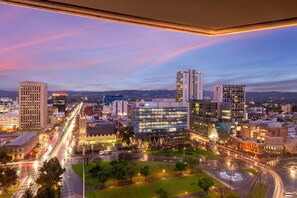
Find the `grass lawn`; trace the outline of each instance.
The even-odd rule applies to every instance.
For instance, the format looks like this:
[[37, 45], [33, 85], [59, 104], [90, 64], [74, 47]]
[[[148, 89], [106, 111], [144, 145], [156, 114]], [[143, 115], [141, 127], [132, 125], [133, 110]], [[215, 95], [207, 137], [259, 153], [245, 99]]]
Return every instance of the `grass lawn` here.
[[[120, 197], [123, 198], [138, 198], [140, 197], [145, 198], [149, 198], [154, 197], [154, 193], [157, 189], [161, 188], [168, 192], [169, 197], [171, 197], [193, 193], [203, 191], [197, 186], [197, 182], [200, 177], [208, 177], [207, 175], [202, 173], [202, 174], [188, 176], [171, 178], [169, 179], [164, 179], [151, 182], [143, 182], [136, 184], [111, 188], [94, 191], [87, 192], [87, 198], [99, 198], [103, 197], [116, 198]], [[230, 191], [226, 197], [231, 197], [235, 198], [236, 197], [240, 198], [234, 191]], [[217, 196], [215, 192], [211, 192], [207, 197], [212, 198]], [[215, 181], [215, 186], [222, 185]]]
[[242, 168], [242, 170], [249, 172], [255, 175], [257, 175], [257, 171], [255, 169], [247, 167], [243, 167], [245, 168]]
[[268, 194], [268, 187], [269, 189], [268, 185], [264, 184], [256, 183], [254, 183], [247, 197], [260, 198], [266, 198]]
[[[166, 163], [158, 162], [151, 162], [137, 161], [137, 168], [139, 169], [144, 166], [150, 166], [150, 170], [151, 174], [148, 178], [154, 179], [155, 178], [160, 178], [165, 177], [176, 176], [177, 174], [175, 170], [174, 172], [175, 164]], [[91, 188], [96, 187], [94, 188], [100, 187], [100, 185], [97, 180], [97, 178], [92, 177], [92, 176], [88, 171], [96, 165], [96, 163], [89, 163], [89, 165], [85, 167], [86, 179], [86, 186], [87, 188]], [[75, 172], [82, 178], [83, 173], [82, 164], [73, 164], [72, 167], [73, 171]], [[136, 175], [133, 179], [133, 181], [140, 181], [144, 180], [144, 176]], [[104, 184], [107, 186], [112, 184], [116, 184], [116, 181], [110, 180], [109, 180]], [[103, 166], [109, 166], [109, 161], [106, 161], [99, 163]], [[165, 170], [165, 172], [162, 171]]]
[[[212, 152], [201, 149], [194, 151], [187, 151], [185, 152], [185, 156], [189, 156], [198, 157], [202, 155], [206, 157], [207, 158], [214, 159], [219, 158], [219, 156], [212, 153]], [[175, 156], [183, 156], [183, 152], [182, 151], [180, 152], [177, 150], [169, 150], [165, 151], [161, 150], [163, 151], [148, 151], [147, 153], [156, 155], [160, 155]], [[191, 153], [192, 154], [187, 154], [187, 153]]]
[[[96, 166], [96, 163], [89, 163], [88, 166], [85, 166], [86, 179], [85, 186], [86, 184], [86, 188], [94, 188], [100, 187], [100, 185], [96, 178], [92, 177], [92, 176], [88, 171], [95, 166]], [[73, 171], [80, 177], [82, 178], [83, 174], [83, 168], [82, 164], [73, 164], [72, 167]], [[106, 166], [109, 166], [109, 161], [104, 161], [100, 163], [102, 167]], [[109, 179], [106, 183], [106, 185], [112, 184], [112, 181], [110, 180]]]

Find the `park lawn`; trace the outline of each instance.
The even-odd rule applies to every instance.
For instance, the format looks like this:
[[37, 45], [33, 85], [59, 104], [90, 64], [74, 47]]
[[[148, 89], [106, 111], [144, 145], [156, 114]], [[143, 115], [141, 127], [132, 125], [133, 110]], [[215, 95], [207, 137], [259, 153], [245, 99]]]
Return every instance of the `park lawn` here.
[[[149, 179], [161, 178], [168, 177], [177, 176], [178, 173], [175, 170], [174, 172], [175, 164], [158, 162], [136, 161], [138, 170], [142, 167], [145, 166], [149, 166], [151, 174], [148, 178]], [[96, 166], [96, 163], [89, 163], [89, 165], [85, 167], [86, 179], [86, 187], [89, 188], [97, 187], [101, 187], [96, 177], [92, 177], [92, 176], [88, 171], [95, 166]], [[83, 173], [82, 164], [73, 164], [72, 167], [73, 171], [76, 172], [77, 175], [82, 178]], [[144, 177], [138, 174], [137, 173], [135, 177], [133, 177], [133, 181], [143, 181]], [[110, 180], [108, 180], [105, 184], [105, 186], [108, 186], [112, 184], [116, 184], [116, 181]], [[105, 166], [109, 166], [109, 161], [104, 161], [100, 163], [100, 165]], [[165, 170], [165, 172], [162, 171]]]
[[[97, 163], [88, 163], [88, 166], [85, 166], [86, 182], [85, 181], [86, 188], [94, 188], [101, 187], [101, 185], [99, 183], [97, 178], [92, 176], [89, 172], [89, 170], [95, 166], [96, 166]], [[73, 164], [72, 167], [73, 171], [82, 179], [83, 175], [83, 165], [81, 164]], [[104, 161], [99, 164], [104, 167], [109, 166], [109, 162], [111, 161]], [[113, 184], [113, 182], [112, 180], [109, 180], [104, 184], [107, 185]]]
[[257, 182], [255, 183], [254, 183], [247, 197], [260, 198], [266, 198], [268, 194], [268, 192], [269, 186], [265, 184], [261, 184]]
[[[135, 184], [110, 188], [94, 191], [87, 192], [87, 198], [94, 198], [109, 197], [114, 198], [118, 197], [125, 198], [138, 198], [140, 197], [145, 198], [149, 198], [154, 197], [154, 193], [157, 189], [161, 188], [168, 192], [169, 197], [183, 195], [202, 191], [197, 185], [198, 179], [201, 177], [210, 177], [205, 174], [201, 173], [196, 175], [187, 176], [164, 179], [148, 182], [142, 182]], [[215, 180], [215, 186], [222, 185]]]
[[247, 172], [249, 172], [255, 175], [257, 175], [257, 171], [255, 169], [247, 167], [245, 167], [241, 169]]
[[[239, 194], [234, 191], [229, 190], [224, 196], [224, 198], [240, 198]], [[204, 196], [199, 196], [202, 198], [217, 198], [220, 196], [215, 192], [209, 192], [209, 194]]]
[[[210, 159], [215, 159], [219, 158], [219, 156], [212, 153], [212, 152], [201, 149], [197, 149], [199, 150], [191, 151], [187, 151], [185, 152], [185, 156], [189, 156], [198, 157], [202, 155], [203, 156]], [[183, 151], [179, 152], [178, 150], [169, 150], [165, 151], [163, 150], [161, 151], [149, 151], [146, 153], [157, 155], [175, 156], [178, 156], [183, 157], [184, 154]], [[187, 153], [191, 153], [192, 154], [187, 154]]]
[[[156, 178], [169, 177], [176, 176], [179, 174], [174, 170], [175, 168], [175, 164], [170, 163], [156, 162], [141, 161], [137, 161], [137, 165], [138, 171], [141, 167], [145, 166], [149, 166], [150, 168], [151, 175], [147, 178]], [[165, 170], [165, 172], [162, 171]]]

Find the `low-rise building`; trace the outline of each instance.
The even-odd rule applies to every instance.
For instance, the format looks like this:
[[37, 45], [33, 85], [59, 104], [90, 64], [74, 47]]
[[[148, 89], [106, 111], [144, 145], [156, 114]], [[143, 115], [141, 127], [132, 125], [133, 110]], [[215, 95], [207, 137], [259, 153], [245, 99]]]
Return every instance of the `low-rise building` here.
[[233, 147], [233, 148], [246, 152], [258, 155], [263, 155], [265, 152], [264, 147], [265, 149], [265, 144], [263, 143], [258, 143], [254, 141], [250, 140], [248, 140], [232, 136], [230, 139], [230, 143]]
[[1, 127], [4, 131], [13, 132], [18, 128], [19, 128], [19, 115], [17, 114], [8, 114], [6, 115], [0, 115], [0, 125], [3, 127]]
[[285, 152], [289, 154], [297, 154], [297, 136], [288, 136], [286, 140], [285, 147]]
[[14, 139], [10, 142], [6, 144], [2, 147], [8, 154], [12, 156], [12, 160], [21, 160], [25, 159], [26, 155], [28, 155], [32, 149], [39, 141], [38, 134], [36, 133], [25, 133], [18, 136], [18, 137]]
[[78, 146], [85, 146], [92, 149], [98, 150], [102, 144], [111, 143], [115, 143], [117, 139], [117, 137], [116, 132], [117, 132], [115, 123], [110, 122], [101, 120], [99, 120], [87, 122], [87, 119], [84, 117], [80, 117], [79, 122], [79, 131]]
[[[231, 141], [231, 145], [235, 147], [244, 151], [253, 153], [258, 155], [264, 153], [268, 155], [282, 155], [285, 150], [285, 142], [288, 135], [288, 125], [283, 125], [275, 120], [269, 120], [265, 119], [265, 120], [250, 121], [249, 123], [244, 123], [238, 126], [235, 137], [232, 137]], [[256, 147], [264, 150], [261, 151], [250, 149], [248, 147], [252, 147], [251, 144], [260, 144], [265, 146]], [[246, 147], [242, 146], [238, 146], [239, 142], [241, 144], [245, 144], [250, 145]]]

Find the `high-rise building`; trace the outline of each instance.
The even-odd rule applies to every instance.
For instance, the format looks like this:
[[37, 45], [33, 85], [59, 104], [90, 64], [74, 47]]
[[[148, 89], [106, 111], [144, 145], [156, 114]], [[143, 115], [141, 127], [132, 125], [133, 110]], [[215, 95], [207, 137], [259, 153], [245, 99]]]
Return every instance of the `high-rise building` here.
[[19, 83], [19, 120], [20, 124], [19, 125], [21, 129], [29, 129], [38, 130], [42, 129], [47, 126], [48, 112], [48, 86], [46, 83], [36, 82], [31, 82], [25, 81]]
[[161, 100], [149, 102], [138, 102], [132, 103], [128, 105], [128, 124], [132, 125], [136, 134], [136, 139], [143, 139], [155, 137], [176, 137], [185, 136], [187, 125], [187, 115], [188, 105], [181, 102], [176, 102], [173, 98], [173, 101], [166, 101], [162, 102]]
[[292, 111], [292, 105], [290, 104], [283, 104], [282, 106], [281, 104], [281, 108], [283, 112], [284, 113], [291, 113]]
[[111, 111], [113, 115], [120, 116], [126, 116], [127, 114], [127, 110], [128, 102], [123, 100], [116, 100], [112, 102], [112, 111]]
[[52, 95], [52, 99], [53, 107], [56, 107], [58, 110], [58, 112], [65, 112], [66, 110], [67, 100], [68, 94], [64, 93], [53, 93]]
[[215, 86], [214, 95], [214, 101], [219, 102], [230, 102], [232, 106], [231, 111], [231, 117], [232, 121], [241, 121], [246, 118], [245, 117], [245, 110], [246, 96], [245, 85], [217, 85]]
[[203, 90], [202, 73], [194, 70], [182, 70], [177, 72], [176, 85], [176, 101], [179, 102], [188, 102], [191, 100], [202, 100], [203, 98]]

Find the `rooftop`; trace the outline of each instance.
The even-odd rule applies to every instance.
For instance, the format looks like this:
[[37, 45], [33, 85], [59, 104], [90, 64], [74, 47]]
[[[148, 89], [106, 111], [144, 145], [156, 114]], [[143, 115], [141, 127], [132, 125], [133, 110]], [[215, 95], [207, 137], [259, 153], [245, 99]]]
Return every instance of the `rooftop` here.
[[108, 135], [115, 134], [116, 132], [116, 125], [114, 123], [100, 120], [96, 121], [90, 122], [87, 123], [87, 135]]
[[35, 133], [25, 133], [19, 136], [11, 142], [5, 145], [6, 146], [21, 146], [27, 143], [28, 142], [38, 134]]

